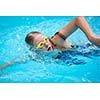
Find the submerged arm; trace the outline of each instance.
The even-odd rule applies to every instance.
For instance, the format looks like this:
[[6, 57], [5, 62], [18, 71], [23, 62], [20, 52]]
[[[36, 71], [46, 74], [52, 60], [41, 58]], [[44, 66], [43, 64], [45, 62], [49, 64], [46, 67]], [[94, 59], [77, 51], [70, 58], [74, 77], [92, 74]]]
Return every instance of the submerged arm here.
[[5, 64], [0, 65], [0, 69], [2, 69], [10, 66], [14, 64], [15, 64], [19, 63], [17, 64], [25, 63], [30, 60], [33, 59], [31, 60], [35, 60], [31, 57], [33, 56], [28, 54], [28, 58], [27, 56], [25, 60], [25, 58], [17, 59], [16, 58], [10, 61], [5, 63]]
[[16, 63], [16, 61], [14, 60], [11, 61], [4, 64], [0, 65], [0, 69], [2, 69], [12, 65]]

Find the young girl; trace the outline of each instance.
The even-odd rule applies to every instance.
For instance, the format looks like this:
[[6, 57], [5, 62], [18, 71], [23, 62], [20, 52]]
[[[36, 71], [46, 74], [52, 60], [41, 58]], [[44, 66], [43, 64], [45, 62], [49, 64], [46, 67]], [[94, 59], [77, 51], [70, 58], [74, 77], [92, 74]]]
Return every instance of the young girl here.
[[47, 51], [50, 51], [56, 49], [63, 50], [67, 50], [72, 48], [73, 47], [67, 40], [68, 37], [79, 28], [82, 30], [90, 42], [91, 42], [95, 45], [99, 47], [100, 47], [100, 36], [97, 37], [92, 31], [89, 25], [85, 19], [84, 17], [80, 16], [76, 18], [67, 25], [62, 29], [58, 32], [56, 32], [54, 36], [50, 38], [50, 39], [43, 35], [42, 33], [38, 32], [32, 32], [27, 35], [25, 39], [25, 40], [28, 44], [37, 48], [40, 49]]
[[[45, 51], [51, 51], [56, 49], [63, 50], [68, 50], [73, 48], [73, 45], [66, 40], [69, 36], [79, 28], [82, 30], [90, 42], [99, 47], [100, 47], [100, 36], [96, 36], [92, 31], [89, 25], [85, 19], [84, 17], [80, 16], [78, 17], [71, 21], [71, 22], [58, 32], [56, 32], [56, 34], [52, 37], [50, 39], [43, 35], [42, 33], [38, 32], [32, 32], [27, 35], [25, 39], [26, 42], [30, 45], [39, 49], [41, 49]], [[15, 60], [8, 63], [4, 64], [1, 67], [0, 65], [0, 69], [3, 68], [4, 68], [17, 62], [15, 61]]]

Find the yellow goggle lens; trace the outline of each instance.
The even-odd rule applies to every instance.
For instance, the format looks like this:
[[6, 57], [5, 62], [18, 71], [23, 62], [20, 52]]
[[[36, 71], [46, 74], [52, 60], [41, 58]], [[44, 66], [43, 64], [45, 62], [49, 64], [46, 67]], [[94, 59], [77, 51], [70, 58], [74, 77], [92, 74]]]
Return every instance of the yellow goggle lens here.
[[39, 48], [43, 48], [44, 44], [43, 42], [42, 42], [38, 44], [37, 47], [37, 48], [41, 49]]
[[48, 39], [49, 38], [45, 37], [42, 42], [41, 42], [37, 44], [36, 48], [40, 49], [43, 48], [46, 43]]

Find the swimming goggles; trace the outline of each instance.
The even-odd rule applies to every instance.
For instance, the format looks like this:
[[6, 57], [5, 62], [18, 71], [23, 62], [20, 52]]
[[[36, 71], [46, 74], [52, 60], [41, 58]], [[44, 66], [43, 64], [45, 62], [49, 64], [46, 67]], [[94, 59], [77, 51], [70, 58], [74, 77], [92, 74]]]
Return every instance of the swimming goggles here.
[[43, 48], [49, 39], [47, 37], [43, 37], [45, 38], [40, 42], [37, 44], [36, 48], [40, 49]]

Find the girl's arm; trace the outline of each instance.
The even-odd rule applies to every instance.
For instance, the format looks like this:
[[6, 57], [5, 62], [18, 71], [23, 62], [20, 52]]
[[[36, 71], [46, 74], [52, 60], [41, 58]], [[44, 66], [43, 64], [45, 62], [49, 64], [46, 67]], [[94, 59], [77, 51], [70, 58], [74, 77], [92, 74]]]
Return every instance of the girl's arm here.
[[[80, 16], [78, 17], [73, 20], [67, 25], [58, 32], [63, 35], [63, 37], [67, 39], [69, 36], [79, 28], [81, 29], [88, 39], [88, 40], [97, 46], [100, 47], [100, 36], [97, 37], [92, 31], [88, 23], [84, 17], [82, 16]], [[54, 43], [58, 44], [56, 45], [64, 46], [63, 43], [64, 45], [64, 41], [61, 37], [60, 39], [59, 36], [57, 36], [55, 37], [51, 40], [55, 42]]]
[[4, 64], [0, 65], [0, 69], [1, 69], [5, 68], [14, 64], [15, 64], [19, 63], [17, 64], [25, 63], [30, 60], [32, 59], [32, 55], [29, 55], [28, 53], [28, 57], [19, 59], [16, 59], [16, 58]]
[[6, 63], [2, 65], [0, 65], [0, 69], [2, 69], [12, 65], [16, 63], [16, 61], [14, 60], [11, 61]]
[[80, 16], [78, 17], [73, 20], [67, 25], [65, 27], [59, 31], [61, 33], [67, 38], [74, 32], [79, 28], [81, 29], [88, 39], [88, 40], [97, 46], [100, 47], [100, 36], [96, 36], [92, 31], [92, 30], [89, 25], [85, 18], [82, 16]]

